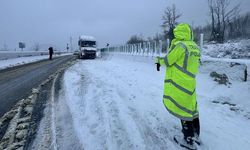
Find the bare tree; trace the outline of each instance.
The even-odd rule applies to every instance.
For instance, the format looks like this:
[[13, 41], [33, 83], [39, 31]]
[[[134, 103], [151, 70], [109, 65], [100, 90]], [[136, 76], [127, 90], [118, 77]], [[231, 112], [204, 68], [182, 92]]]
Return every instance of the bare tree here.
[[4, 51], [8, 51], [8, 47], [6, 43], [4, 43], [3, 46], [4, 47], [0, 50]]
[[127, 44], [135, 44], [144, 42], [146, 40], [144, 40], [142, 35], [135, 35], [131, 36], [129, 40], [128, 39]]
[[34, 49], [33, 47], [34, 51], [39, 51], [40, 49], [40, 44], [39, 43], [35, 43], [34, 45]]
[[225, 31], [227, 26], [227, 22], [230, 22], [236, 16], [239, 11], [239, 8], [240, 4], [237, 5], [232, 8], [229, 7], [230, 5], [231, 0], [208, 0], [209, 11], [211, 18], [211, 24], [212, 28], [211, 33], [211, 40], [214, 40], [220, 43], [223, 43], [225, 39]]
[[[224, 38], [225, 42], [227, 40], [243, 38], [250, 38], [250, 27], [249, 29], [250, 23], [250, 12], [248, 13], [243, 14], [239, 15], [235, 15], [231, 20], [226, 19], [226, 25]], [[204, 35], [204, 40], [207, 41], [211, 40], [212, 38], [212, 36], [211, 35], [213, 30], [212, 25], [211, 23], [207, 23], [207, 25], [205, 26], [201, 26], [195, 27], [193, 31], [194, 31], [195, 35], [195, 40], [199, 40], [199, 36], [202, 32]]]
[[248, 31], [250, 23], [250, 13], [248, 13], [246, 14], [241, 16], [237, 16], [232, 19], [232, 21], [229, 21], [228, 19], [228, 35], [230, 39], [231, 37], [231, 39], [243, 37], [244, 38], [249, 38], [249, 31]]
[[165, 36], [169, 38], [171, 41], [174, 37], [173, 36], [173, 29], [175, 25], [177, 25], [178, 22], [176, 21], [183, 15], [177, 11], [175, 4], [174, 3], [171, 7], [167, 7], [162, 18], [163, 22], [162, 27], [163, 27]]
[[164, 35], [157, 33], [152, 37], [154, 38], [151, 38], [155, 41], [163, 40], [164, 39]]

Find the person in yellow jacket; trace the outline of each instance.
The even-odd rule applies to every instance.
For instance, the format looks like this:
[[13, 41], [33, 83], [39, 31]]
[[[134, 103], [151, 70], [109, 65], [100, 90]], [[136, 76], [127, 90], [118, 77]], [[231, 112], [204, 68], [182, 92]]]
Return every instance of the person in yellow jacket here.
[[[193, 40], [193, 32], [188, 24], [178, 24], [174, 29], [174, 38], [171, 42], [170, 49], [167, 55], [163, 58], [159, 57], [156, 58], [156, 64], [159, 66], [166, 66], [166, 71], [164, 87], [164, 91], [163, 102], [168, 112], [181, 120], [182, 127], [182, 131], [184, 136], [183, 140], [185, 143], [181, 145], [192, 149], [194, 142], [199, 143], [200, 142], [199, 137], [200, 132], [199, 117], [198, 107], [196, 97], [196, 75], [198, 71], [200, 59], [200, 51], [198, 46]], [[180, 141], [176, 141], [177, 143]]]

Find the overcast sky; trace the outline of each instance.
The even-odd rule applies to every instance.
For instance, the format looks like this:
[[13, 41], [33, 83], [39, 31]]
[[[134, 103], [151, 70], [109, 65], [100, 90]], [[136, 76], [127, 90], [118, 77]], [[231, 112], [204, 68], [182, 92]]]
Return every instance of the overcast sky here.
[[[158, 33], [162, 32], [161, 25], [162, 21], [161, 19], [165, 8], [172, 5], [174, 3], [179, 11], [183, 14], [179, 22], [185, 22], [196, 25], [204, 25], [209, 20], [208, 15], [207, 0], [0, 0], [0, 49], [2, 49], [5, 43], [9, 49], [18, 48], [18, 42], [21, 41], [25, 42], [28, 48], [32, 47], [35, 43], [39, 43], [42, 45], [52, 44], [59, 49], [65, 49], [67, 43], [69, 43], [70, 36], [72, 37], [74, 46], [77, 46], [77, 40], [80, 35], [91, 35], [97, 38], [99, 48], [105, 46], [105, 43], [109, 43], [112, 45], [122, 44], [126, 42], [132, 34], [141, 34], [145, 37], [154, 36], [158, 31]], [[232, 0], [238, 2], [242, 2], [241, 8], [244, 13], [249, 9], [250, 4], [250, 0]]]

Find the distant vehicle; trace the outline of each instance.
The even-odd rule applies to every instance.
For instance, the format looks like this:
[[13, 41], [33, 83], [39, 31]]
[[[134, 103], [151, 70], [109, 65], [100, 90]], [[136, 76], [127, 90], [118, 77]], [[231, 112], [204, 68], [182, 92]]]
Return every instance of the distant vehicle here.
[[73, 55], [79, 55], [79, 51], [77, 50], [75, 51], [74, 51]]
[[90, 36], [83, 35], [79, 37], [78, 45], [79, 47], [79, 55], [78, 55], [80, 59], [87, 58], [92, 58], [92, 59], [96, 58], [97, 48], [97, 44], [95, 38], [91, 36]]

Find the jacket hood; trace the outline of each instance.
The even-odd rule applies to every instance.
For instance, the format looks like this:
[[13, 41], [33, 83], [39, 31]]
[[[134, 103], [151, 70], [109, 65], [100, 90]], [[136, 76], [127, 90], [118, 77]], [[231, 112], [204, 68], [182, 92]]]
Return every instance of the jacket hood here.
[[193, 40], [193, 32], [189, 25], [187, 24], [182, 23], [182, 24], [177, 25], [174, 30], [174, 37], [178, 40], [183, 40], [188, 41]]

